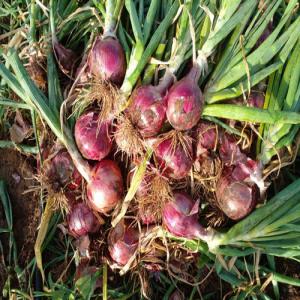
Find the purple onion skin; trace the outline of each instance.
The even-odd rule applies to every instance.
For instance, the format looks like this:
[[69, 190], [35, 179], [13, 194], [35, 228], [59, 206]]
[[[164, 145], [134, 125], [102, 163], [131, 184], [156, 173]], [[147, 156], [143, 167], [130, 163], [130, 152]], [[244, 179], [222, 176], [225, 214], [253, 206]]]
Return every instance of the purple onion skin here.
[[217, 142], [217, 131], [216, 126], [210, 124], [210, 123], [202, 121], [203, 122], [200, 122], [197, 128], [196, 135], [197, 135], [196, 140], [197, 140], [196, 153], [197, 158], [201, 156], [211, 150], [214, 150], [216, 146]]
[[164, 206], [163, 213], [163, 222], [169, 231], [173, 234], [180, 237], [191, 238], [196, 238], [202, 236], [199, 233], [203, 232], [203, 228], [198, 222], [198, 207], [199, 203], [192, 200], [187, 194], [183, 193], [174, 193], [174, 201], [168, 203]]
[[103, 160], [100, 162], [98, 162], [92, 171], [93, 173], [91, 181], [87, 185], [87, 193], [89, 205], [94, 210], [102, 213], [106, 213], [112, 210], [122, 200], [123, 192], [123, 181], [121, 172], [118, 166], [114, 161], [108, 160]]
[[254, 107], [262, 109], [264, 105], [264, 97], [263, 93], [259, 92], [251, 92], [250, 96], [248, 100], [248, 102], [251, 107]]
[[171, 295], [169, 298], [169, 300], [184, 300], [184, 299], [181, 293], [177, 290], [175, 290]]
[[71, 210], [67, 217], [69, 231], [71, 235], [72, 235], [76, 238], [80, 237], [90, 233], [94, 233], [99, 230], [100, 225], [97, 219], [90, 208], [85, 204], [81, 202], [82, 203], [77, 203], [73, 205], [72, 204]]
[[61, 44], [58, 42], [54, 42], [53, 44], [53, 48], [55, 52], [55, 54], [59, 64], [65, 72], [72, 73], [74, 69], [76, 62], [77, 58], [78, 58], [76, 54], [70, 49], [66, 48]]
[[198, 81], [199, 77], [196, 73], [195, 67], [193, 67], [188, 75], [173, 85], [169, 91], [167, 95], [167, 109], [166, 114], [168, 120], [174, 129], [181, 131], [188, 130], [195, 126], [200, 119], [203, 106], [204, 100], [202, 93], [198, 85]]
[[247, 216], [254, 208], [258, 200], [259, 196], [259, 190], [256, 184], [244, 181], [240, 178], [245, 178], [245, 176], [237, 173], [235, 173], [235, 179], [232, 175], [234, 174], [234, 170], [232, 167], [228, 167], [223, 170], [223, 172], [217, 184], [216, 191], [216, 195], [219, 206], [224, 213], [232, 220], [239, 220]]
[[[192, 144], [188, 143], [186, 151], [184, 149], [182, 145], [178, 143], [175, 148], [172, 145], [172, 138], [163, 141], [156, 147], [155, 152], [155, 156], [159, 165], [159, 167], [163, 172], [166, 176], [175, 179], [181, 179], [187, 176], [193, 164]], [[187, 150], [190, 153], [186, 153]]]
[[70, 155], [66, 150], [61, 150], [49, 161], [47, 161], [45, 166], [46, 170], [46, 174], [51, 181], [54, 181], [54, 184], [61, 187], [66, 187], [72, 190], [74, 190], [78, 188], [81, 182], [82, 178], [78, 171], [74, 165]]
[[122, 266], [127, 264], [127, 263], [132, 256], [136, 250], [138, 245], [139, 235], [137, 230], [131, 227], [129, 227], [122, 221], [115, 226], [117, 227], [112, 228], [108, 236], [108, 249], [111, 257], [117, 264]]
[[135, 124], [139, 131], [143, 137], [151, 137], [157, 135], [160, 131], [163, 125], [166, 118], [166, 102], [163, 97], [161, 93], [157, 87], [150, 85], [138, 87], [133, 93], [132, 98], [132, 102], [130, 106], [128, 111], [131, 118]]
[[83, 115], [76, 121], [74, 134], [77, 146], [82, 155], [87, 159], [100, 161], [108, 155], [112, 147], [112, 143], [110, 135], [110, 127], [108, 122], [102, 122], [100, 125], [98, 122], [98, 116], [95, 112], [90, 112]]
[[239, 145], [237, 143], [236, 139], [231, 135], [226, 133], [222, 133], [219, 137], [219, 154], [221, 159], [224, 164], [228, 166], [231, 165], [236, 164], [241, 161], [245, 161], [247, 158], [245, 154], [241, 152]]
[[125, 75], [126, 69], [126, 63], [124, 51], [119, 41], [116, 39], [109, 37], [104, 39], [97, 38], [89, 56], [88, 65], [91, 72], [94, 76], [113, 83], [118, 85], [122, 84]]

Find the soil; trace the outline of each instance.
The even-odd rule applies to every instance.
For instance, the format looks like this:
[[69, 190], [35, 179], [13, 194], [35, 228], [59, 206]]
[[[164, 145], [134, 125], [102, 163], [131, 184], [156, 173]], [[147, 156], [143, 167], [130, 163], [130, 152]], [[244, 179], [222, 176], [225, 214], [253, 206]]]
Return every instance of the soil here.
[[[295, 278], [300, 279], [300, 264], [297, 262], [292, 260], [278, 259], [277, 258], [276, 266], [278, 269], [277, 271], [282, 274], [284, 274], [293, 278]], [[297, 287], [289, 285], [284, 284], [280, 284], [280, 289], [281, 299], [284, 300], [300, 300], [300, 287]]]
[[[20, 267], [24, 267], [31, 260], [34, 255], [34, 247], [36, 232], [39, 222], [39, 196], [37, 192], [30, 192], [34, 186], [37, 186], [37, 182], [33, 178], [33, 169], [30, 164], [30, 159], [20, 154], [18, 151], [5, 149], [0, 149], [0, 180], [4, 180], [6, 183], [12, 207], [13, 223], [13, 229], [18, 251], [18, 262]], [[4, 254], [6, 257], [8, 247], [7, 236], [5, 233], [0, 235], [4, 250]], [[4, 267], [0, 262], [0, 290], [2, 290], [3, 282], [6, 278], [6, 276], [3, 271]], [[0, 213], [0, 227], [6, 227], [6, 223], [3, 209], [1, 204]]]

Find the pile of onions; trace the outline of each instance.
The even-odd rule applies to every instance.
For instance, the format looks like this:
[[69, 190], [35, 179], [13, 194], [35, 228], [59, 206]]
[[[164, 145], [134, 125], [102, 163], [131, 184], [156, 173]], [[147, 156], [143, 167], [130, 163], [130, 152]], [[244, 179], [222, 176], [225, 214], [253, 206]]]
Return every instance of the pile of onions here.
[[123, 192], [123, 180], [121, 172], [118, 166], [114, 161], [110, 160], [103, 160], [97, 163], [92, 170], [91, 179], [87, 185], [87, 194], [90, 207], [96, 211], [103, 213], [106, 213], [110, 211], [122, 200]]
[[181, 179], [187, 176], [193, 164], [193, 157], [192, 144], [190, 139], [185, 135], [183, 143], [177, 142], [171, 137], [164, 140], [158, 144], [155, 148], [155, 157], [158, 163], [160, 170], [168, 177], [175, 179]]
[[72, 235], [77, 238], [88, 234], [97, 232], [99, 230], [100, 224], [96, 217], [93, 213], [91, 209], [84, 203], [83, 202], [79, 202], [72, 205], [69, 213], [67, 217], [68, 226], [69, 232]]
[[111, 257], [117, 264], [122, 266], [127, 264], [129, 260], [135, 252], [138, 246], [139, 234], [137, 230], [129, 226], [122, 220], [122, 221], [117, 224], [116, 227], [112, 228], [108, 236], [108, 249]]
[[163, 212], [163, 222], [169, 231], [173, 234], [180, 237], [191, 238], [200, 238], [206, 240], [208, 236], [207, 231], [199, 224], [198, 219], [199, 201], [194, 202], [186, 193], [178, 192], [174, 193], [174, 197], [173, 201], [168, 202], [164, 207]]
[[168, 92], [167, 97], [167, 109], [166, 114], [168, 120], [174, 129], [181, 131], [190, 129], [196, 125], [200, 119], [203, 106], [204, 102], [204, 98], [198, 85], [198, 81], [200, 76], [200, 71], [198, 66], [194, 65], [188, 74], [188, 75], [173, 85]]
[[66, 187], [73, 190], [78, 188], [81, 183], [82, 178], [80, 174], [75, 167], [71, 158], [67, 150], [63, 149], [63, 150], [58, 151], [58, 153], [52, 158], [47, 159], [44, 166], [46, 171], [46, 177], [50, 180], [52, 184], [54, 189], [57, 189], [62, 187]]
[[97, 78], [114, 83], [115, 84], [120, 85], [123, 81], [125, 75], [126, 69], [126, 63], [124, 51], [120, 43], [116, 38], [112, 37], [108, 37], [102, 38], [98, 37], [95, 42], [89, 54], [88, 61], [88, 67], [91, 73]]
[[74, 134], [77, 146], [82, 155], [87, 159], [100, 161], [108, 155], [111, 149], [112, 145], [110, 134], [110, 127], [108, 122], [103, 122], [99, 124], [98, 114], [92, 112], [84, 114], [76, 121]]

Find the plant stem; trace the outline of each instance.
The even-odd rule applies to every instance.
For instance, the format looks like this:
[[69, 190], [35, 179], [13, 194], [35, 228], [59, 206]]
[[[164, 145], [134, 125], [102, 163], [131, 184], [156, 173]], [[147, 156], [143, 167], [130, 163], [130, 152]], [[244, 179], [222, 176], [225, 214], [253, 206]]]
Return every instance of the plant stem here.
[[104, 26], [103, 38], [105, 38], [109, 36], [111, 36], [115, 37], [116, 35], [116, 31], [117, 23], [121, 13], [124, 4], [124, 0], [106, 0], [106, 4], [105, 25]]
[[263, 123], [274, 124], [278, 123], [289, 124], [300, 124], [300, 114], [295, 112], [275, 111], [250, 107], [228, 104], [213, 104], [204, 106], [203, 113], [204, 116], [209, 116], [222, 118], [241, 121], [249, 122], [254, 123]]

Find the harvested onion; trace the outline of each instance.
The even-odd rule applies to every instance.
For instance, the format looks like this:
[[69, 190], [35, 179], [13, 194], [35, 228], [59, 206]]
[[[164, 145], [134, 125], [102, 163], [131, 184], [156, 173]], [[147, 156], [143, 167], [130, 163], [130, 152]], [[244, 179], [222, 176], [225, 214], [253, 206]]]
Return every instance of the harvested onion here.
[[91, 179], [87, 185], [87, 193], [89, 204], [93, 209], [97, 211], [102, 213], [106, 213], [113, 209], [117, 204], [121, 201], [123, 193], [123, 181], [121, 172], [118, 166], [114, 161], [108, 160], [103, 160], [96, 164], [92, 171]]
[[94, 76], [113, 83], [117, 84], [121, 84], [124, 78], [126, 69], [126, 63], [124, 51], [120, 43], [116, 38], [108, 37], [102, 39], [98, 37], [95, 42], [90, 52], [88, 60], [88, 65], [89, 69]]
[[138, 245], [139, 235], [137, 230], [125, 224], [123, 220], [116, 225], [116, 227], [112, 228], [108, 236], [108, 249], [111, 257], [117, 264], [121, 265], [126, 265], [130, 258], [132, 257], [136, 250]]
[[206, 240], [207, 236], [206, 230], [200, 225], [198, 221], [198, 217], [199, 201], [194, 202], [186, 193], [178, 192], [174, 194], [174, 201], [171, 201], [165, 204], [163, 211], [163, 221], [168, 230], [173, 234], [180, 237], [191, 238], [200, 238]]
[[99, 125], [98, 118], [98, 113], [90, 112], [83, 115], [76, 121], [75, 128], [75, 137], [76, 143], [82, 155], [87, 159], [100, 161], [108, 155], [111, 149], [112, 145], [110, 135], [110, 127], [107, 122], [103, 122]]
[[193, 163], [192, 142], [187, 138], [183, 145], [180, 142], [174, 143], [172, 137], [164, 140], [158, 144], [155, 150], [155, 156], [159, 165], [159, 167], [165, 175], [171, 178], [176, 179], [181, 179], [188, 175]]
[[71, 206], [71, 208], [70, 212], [67, 217], [68, 223], [69, 232], [76, 238], [84, 235], [98, 231], [100, 224], [90, 208], [85, 204], [82, 202], [78, 203], [76, 203]]
[[189, 73], [189, 74], [179, 81], [172, 86], [167, 95], [167, 109], [166, 114], [168, 120], [174, 129], [182, 131], [190, 129], [196, 125], [199, 120], [201, 116], [202, 108], [204, 103], [204, 99], [201, 91], [198, 85], [199, 75], [199, 68], [196, 66], [194, 66]]
[[132, 98], [132, 102], [130, 106], [128, 111], [131, 119], [143, 137], [151, 137], [159, 133], [161, 129], [166, 118], [166, 103], [163, 97], [162, 93], [159, 88], [151, 85], [147, 85], [137, 88], [133, 93]]
[[234, 167], [226, 167], [223, 171], [221, 176], [217, 183], [216, 192], [217, 201], [220, 208], [228, 217], [234, 220], [238, 220], [243, 218], [249, 214], [254, 208], [258, 200], [259, 196], [259, 191], [258, 187], [255, 183], [244, 180], [248, 177], [239, 167], [232, 168]]

